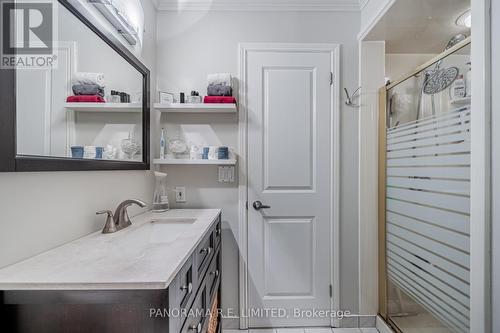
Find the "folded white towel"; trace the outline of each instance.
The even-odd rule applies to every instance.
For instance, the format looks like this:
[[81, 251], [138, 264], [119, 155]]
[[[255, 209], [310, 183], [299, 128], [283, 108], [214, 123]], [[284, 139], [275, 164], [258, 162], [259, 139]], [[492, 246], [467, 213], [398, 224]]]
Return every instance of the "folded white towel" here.
[[78, 84], [94, 84], [103, 87], [105, 86], [105, 78], [103, 73], [78, 72], [77, 72], [73, 74], [72, 79], [72, 83], [73, 85]]
[[229, 73], [217, 73], [213, 74], [209, 74], [207, 77], [208, 85], [218, 85], [231, 86], [231, 74]]

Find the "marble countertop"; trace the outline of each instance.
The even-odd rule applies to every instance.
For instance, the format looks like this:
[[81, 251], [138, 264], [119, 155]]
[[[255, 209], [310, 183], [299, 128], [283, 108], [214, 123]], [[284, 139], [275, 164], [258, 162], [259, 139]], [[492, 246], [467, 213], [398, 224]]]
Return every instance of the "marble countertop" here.
[[112, 234], [103, 234], [99, 231], [43, 253], [6, 267], [0, 270], [0, 290], [77, 290], [144, 289], [166, 289], [216, 219], [221, 210], [217, 209], [177, 209], [162, 213], [147, 212], [131, 219], [132, 226]]

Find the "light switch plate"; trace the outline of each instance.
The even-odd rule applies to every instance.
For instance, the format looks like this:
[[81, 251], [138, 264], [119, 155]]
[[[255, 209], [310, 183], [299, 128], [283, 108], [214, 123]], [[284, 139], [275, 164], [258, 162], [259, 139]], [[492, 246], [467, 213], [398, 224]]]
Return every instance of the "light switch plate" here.
[[233, 182], [235, 181], [235, 167], [233, 166], [219, 166], [218, 173], [218, 181], [222, 183]]
[[185, 203], [186, 201], [186, 191], [185, 187], [175, 187], [175, 198], [177, 203]]

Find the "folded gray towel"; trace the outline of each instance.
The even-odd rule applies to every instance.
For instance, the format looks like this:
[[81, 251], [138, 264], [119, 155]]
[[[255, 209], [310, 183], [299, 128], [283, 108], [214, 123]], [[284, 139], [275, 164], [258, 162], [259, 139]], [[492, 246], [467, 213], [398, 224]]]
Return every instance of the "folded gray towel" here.
[[104, 97], [104, 90], [101, 86], [94, 84], [76, 84], [72, 86], [72, 88], [74, 95], [98, 95], [102, 97]]
[[209, 85], [207, 88], [207, 95], [210, 96], [232, 96], [232, 88], [229, 86], [218, 84], [216, 85]]
[[104, 75], [105, 74], [101, 73], [78, 72], [72, 74], [72, 84], [76, 85], [81, 84], [95, 84], [100, 86], [103, 87], [105, 86], [105, 80]]
[[231, 86], [231, 82], [232, 78], [230, 73], [216, 73], [214, 74], [209, 74], [207, 77], [208, 85], [219, 85]]

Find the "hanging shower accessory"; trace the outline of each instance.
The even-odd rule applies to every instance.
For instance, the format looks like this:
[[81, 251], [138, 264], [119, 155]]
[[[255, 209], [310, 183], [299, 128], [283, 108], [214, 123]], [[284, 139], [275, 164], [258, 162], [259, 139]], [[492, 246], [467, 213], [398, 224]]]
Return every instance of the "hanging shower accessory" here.
[[359, 87], [350, 95], [347, 89], [347, 88], [344, 87], [344, 91], [346, 95], [346, 99], [345, 104], [348, 106], [355, 107], [359, 107], [359, 104], [354, 103], [353, 101], [359, 99], [361, 86]]

